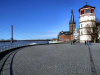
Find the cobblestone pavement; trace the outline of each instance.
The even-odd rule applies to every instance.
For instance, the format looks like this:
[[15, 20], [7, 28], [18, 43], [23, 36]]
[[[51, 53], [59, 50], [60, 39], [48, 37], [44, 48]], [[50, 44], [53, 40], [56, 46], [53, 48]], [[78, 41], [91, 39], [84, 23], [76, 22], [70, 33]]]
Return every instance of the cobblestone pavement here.
[[[32, 46], [19, 49], [8, 54], [0, 61], [1, 73], [0, 71], [1, 75], [91, 75], [91, 68], [90, 61], [89, 50], [88, 46], [83, 45], [85, 44], [76, 43], [75, 45], [65, 44], [58, 44], [42, 45]], [[99, 47], [96, 45], [92, 45], [91, 44], [90, 49], [92, 48], [92, 52], [91, 53], [93, 54], [93, 58], [98, 75], [100, 75], [99, 73], [100, 69], [100, 58], [96, 56], [100, 56], [100, 52]], [[95, 46], [98, 47], [98, 50], [96, 47], [96, 49], [94, 48]]]
[[90, 46], [90, 47], [93, 59], [95, 67], [97, 74], [98, 75], [100, 75], [100, 43], [95, 43]]

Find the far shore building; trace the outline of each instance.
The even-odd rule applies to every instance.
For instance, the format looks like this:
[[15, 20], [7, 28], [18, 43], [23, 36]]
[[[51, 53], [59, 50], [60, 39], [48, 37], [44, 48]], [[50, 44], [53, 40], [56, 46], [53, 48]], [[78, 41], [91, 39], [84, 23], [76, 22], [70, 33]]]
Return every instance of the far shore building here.
[[75, 23], [74, 18], [73, 9], [71, 7], [71, 18], [69, 24], [69, 30], [71, 31], [61, 31], [58, 36], [58, 41], [63, 41], [70, 42], [71, 40], [71, 33], [72, 35], [76, 27], [76, 21]]
[[67, 42], [71, 41], [71, 33], [68, 31], [61, 31], [58, 36], [58, 41], [65, 41], [63, 42], [67, 41]]

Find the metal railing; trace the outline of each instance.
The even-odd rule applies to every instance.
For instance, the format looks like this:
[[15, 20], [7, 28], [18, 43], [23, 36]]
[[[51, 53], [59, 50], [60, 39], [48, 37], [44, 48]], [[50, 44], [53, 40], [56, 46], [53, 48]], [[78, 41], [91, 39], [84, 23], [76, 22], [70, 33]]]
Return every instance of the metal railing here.
[[30, 45], [28, 44], [30, 43], [26, 44], [16, 44], [8, 45], [0, 46], [0, 52], [11, 49], [21, 47]]

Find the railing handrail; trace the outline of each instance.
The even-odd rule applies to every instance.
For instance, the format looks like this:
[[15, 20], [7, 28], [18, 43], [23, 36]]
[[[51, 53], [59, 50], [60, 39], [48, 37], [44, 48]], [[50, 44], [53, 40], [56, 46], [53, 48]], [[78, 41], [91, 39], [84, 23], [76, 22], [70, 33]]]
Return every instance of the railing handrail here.
[[6, 45], [0, 46], [0, 52], [11, 49], [20, 47], [29, 45], [31, 43], [24, 44], [18, 43], [18, 44]]

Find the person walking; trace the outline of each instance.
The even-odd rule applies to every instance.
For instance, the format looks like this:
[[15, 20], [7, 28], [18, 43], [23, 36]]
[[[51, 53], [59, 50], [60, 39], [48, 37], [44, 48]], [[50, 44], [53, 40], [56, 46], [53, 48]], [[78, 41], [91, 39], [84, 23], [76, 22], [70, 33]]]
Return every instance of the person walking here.
[[72, 42], [71, 40], [71, 44], [72, 46]]
[[89, 41], [87, 39], [87, 45], [89, 45]]
[[86, 44], [86, 39], [85, 41], [85, 46]]
[[73, 41], [73, 46], [74, 44], [74, 39]]

